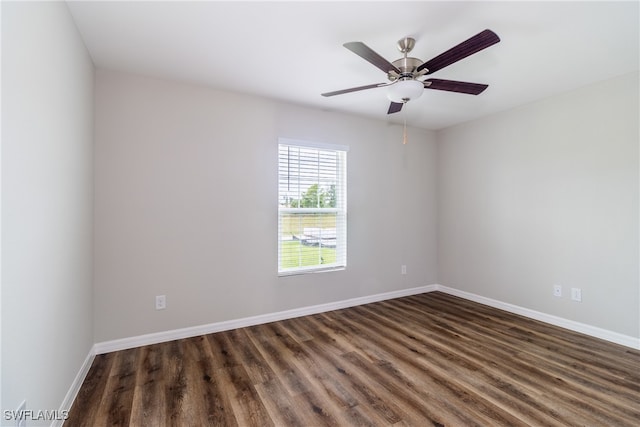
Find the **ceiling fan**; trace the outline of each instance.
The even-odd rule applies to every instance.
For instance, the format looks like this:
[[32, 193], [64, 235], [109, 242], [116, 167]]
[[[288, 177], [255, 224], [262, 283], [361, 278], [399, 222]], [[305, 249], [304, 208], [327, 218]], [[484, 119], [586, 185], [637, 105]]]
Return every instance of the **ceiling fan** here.
[[388, 87], [388, 97], [391, 102], [387, 114], [399, 112], [405, 103], [420, 96], [425, 88], [477, 95], [484, 91], [489, 85], [483, 84], [428, 78], [423, 78], [488, 47], [499, 42], [500, 38], [491, 30], [487, 29], [426, 62], [406, 55], [415, 47], [415, 39], [408, 37], [401, 39], [397, 44], [398, 49], [404, 54], [403, 58], [390, 62], [378, 54], [362, 42], [347, 42], [343, 46], [372, 64], [387, 74], [388, 82], [368, 85], [324, 93], [320, 95], [327, 97], [374, 88]]

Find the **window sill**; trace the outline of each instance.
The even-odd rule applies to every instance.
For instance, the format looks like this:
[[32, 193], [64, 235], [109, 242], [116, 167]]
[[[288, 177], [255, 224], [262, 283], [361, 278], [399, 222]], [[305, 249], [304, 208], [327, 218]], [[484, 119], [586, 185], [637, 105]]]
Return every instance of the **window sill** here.
[[347, 270], [345, 266], [335, 266], [337, 267], [322, 268], [310, 270], [304, 269], [306, 270], [293, 270], [281, 272], [278, 272], [278, 277], [283, 277], [299, 275], [314, 274], [332, 272]]

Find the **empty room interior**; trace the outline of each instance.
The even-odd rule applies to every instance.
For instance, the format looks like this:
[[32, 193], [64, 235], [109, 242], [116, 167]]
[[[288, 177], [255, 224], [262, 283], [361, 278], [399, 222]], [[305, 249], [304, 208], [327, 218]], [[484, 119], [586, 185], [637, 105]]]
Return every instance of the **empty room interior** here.
[[0, 389], [1, 425], [435, 425], [640, 425], [640, 65], [640, 5], [637, 1], [569, 2], [327, 2], [1, 1], [1, 188]]

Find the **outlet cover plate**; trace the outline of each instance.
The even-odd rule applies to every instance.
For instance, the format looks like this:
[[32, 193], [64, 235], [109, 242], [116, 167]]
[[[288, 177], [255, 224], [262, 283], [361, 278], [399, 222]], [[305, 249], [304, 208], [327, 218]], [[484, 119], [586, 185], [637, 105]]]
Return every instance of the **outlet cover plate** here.
[[579, 288], [571, 288], [571, 299], [574, 301], [581, 302], [582, 300], [582, 296], [581, 289]]
[[166, 309], [166, 296], [164, 295], [157, 295], [155, 301], [155, 306], [156, 310], [161, 310]]

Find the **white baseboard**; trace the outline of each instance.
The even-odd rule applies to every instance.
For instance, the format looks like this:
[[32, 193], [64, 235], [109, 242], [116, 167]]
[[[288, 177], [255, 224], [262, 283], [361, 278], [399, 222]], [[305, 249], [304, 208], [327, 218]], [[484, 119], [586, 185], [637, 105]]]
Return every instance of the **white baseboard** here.
[[362, 297], [288, 310], [244, 318], [178, 329], [97, 343], [94, 347], [96, 354], [100, 354], [164, 342], [245, 327], [325, 312], [391, 299], [434, 291], [438, 285], [429, 285], [394, 291]]
[[[64, 411], [69, 411], [87, 375], [95, 357], [95, 344], [90, 350], [65, 397], [60, 407], [60, 414]], [[62, 420], [54, 420], [51, 425], [53, 427], [62, 426], [64, 421]]]
[[441, 285], [434, 285], [435, 290], [499, 309], [533, 319], [598, 338], [628, 347], [640, 350], [640, 339], [593, 326], [570, 320], [507, 303]]
[[261, 324], [325, 312], [380, 301], [429, 292], [439, 291], [537, 320], [636, 349], [640, 349], [640, 339], [589, 325], [540, 312], [445, 286], [437, 284], [424, 286], [355, 298], [261, 315], [172, 330], [97, 343], [93, 347], [94, 354], [100, 354], [164, 342]]

